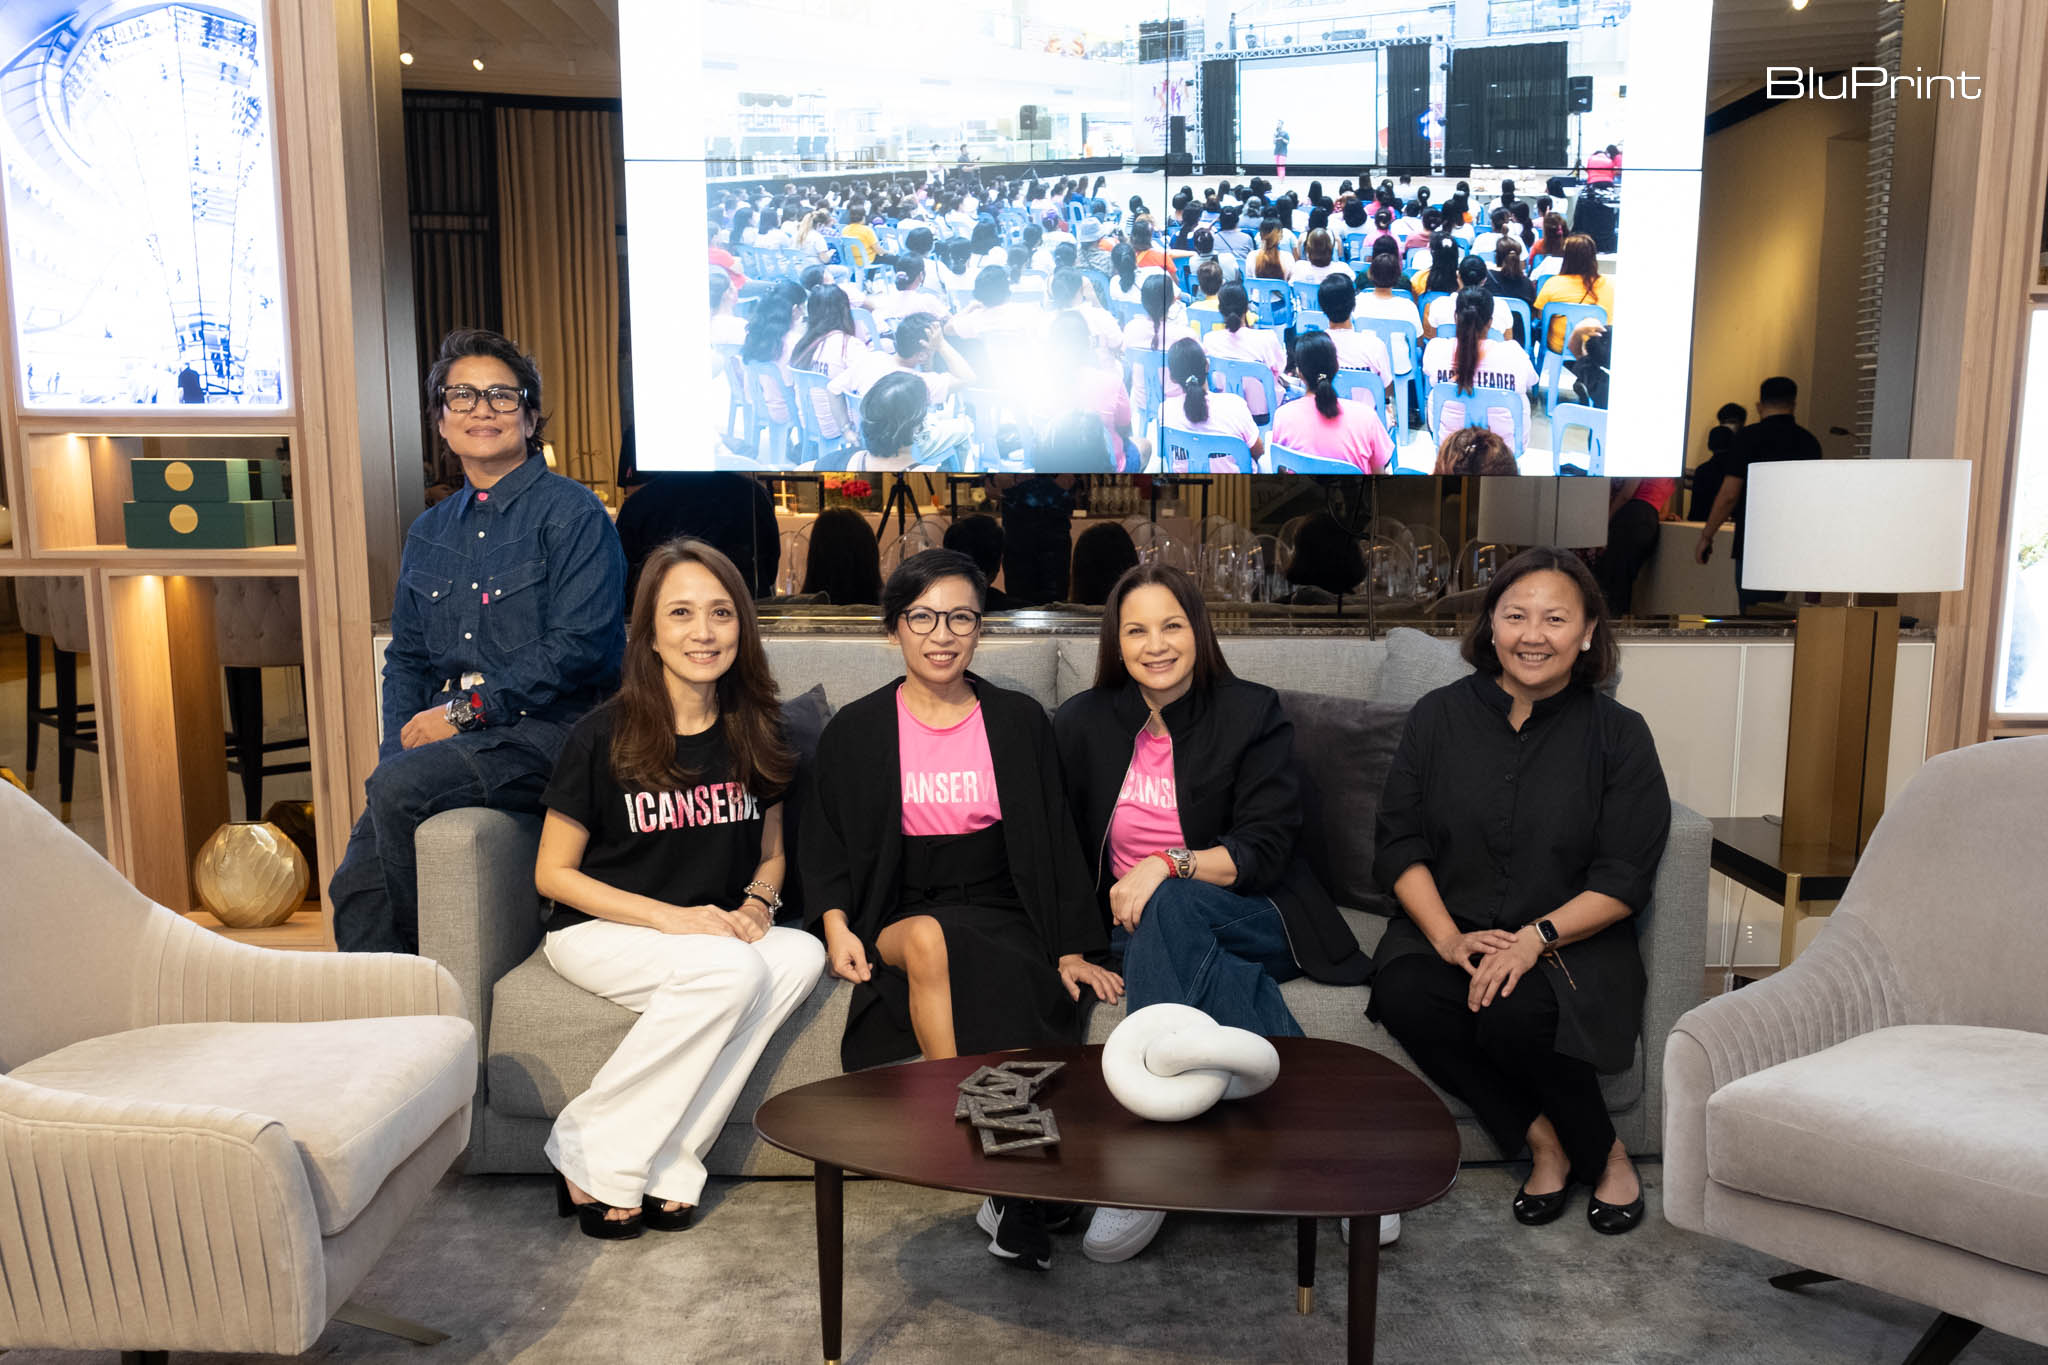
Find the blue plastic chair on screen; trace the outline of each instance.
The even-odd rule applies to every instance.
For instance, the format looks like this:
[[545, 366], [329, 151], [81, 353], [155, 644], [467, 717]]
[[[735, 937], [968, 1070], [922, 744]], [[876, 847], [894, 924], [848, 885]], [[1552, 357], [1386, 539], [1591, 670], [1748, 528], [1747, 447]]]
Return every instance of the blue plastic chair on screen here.
[[1561, 345], [1568, 345], [1570, 333], [1587, 320], [1597, 321], [1603, 326], [1609, 325], [1605, 309], [1597, 305], [1553, 302], [1544, 307], [1537, 324], [1537, 343], [1541, 348], [1538, 368], [1547, 412], [1556, 406], [1565, 355], [1562, 350], [1552, 350], [1549, 345], [1553, 319], [1560, 318], [1564, 320], [1560, 338]]
[[1079, 273], [1087, 283], [1093, 287], [1100, 306], [1107, 310], [1111, 308], [1112, 300], [1108, 273], [1102, 270], [1090, 268], [1082, 268]]
[[1256, 312], [1256, 320], [1259, 326], [1283, 328], [1293, 324], [1293, 299], [1286, 281], [1246, 277], [1241, 281]]
[[1415, 326], [1403, 320], [1364, 316], [1354, 312], [1352, 323], [1354, 329], [1370, 331], [1378, 335], [1386, 346], [1397, 376], [1394, 389], [1397, 437], [1408, 429], [1412, 389], [1414, 402], [1419, 404], [1423, 395], [1419, 364], [1421, 345]]
[[1127, 386], [1133, 390], [1134, 431], [1148, 431], [1158, 423], [1163, 405], [1166, 368], [1164, 351], [1140, 347], [1127, 347], [1123, 354]]
[[1076, 203], [1069, 203], [1065, 209], [1065, 216], [1070, 227], [1079, 225], [1082, 220], [1087, 216], [1084, 205]]
[[1214, 459], [1229, 459], [1234, 465], [1232, 472], [1249, 474], [1259, 472], [1248, 446], [1242, 439], [1228, 434], [1196, 433], [1180, 430], [1169, 425], [1164, 427], [1159, 442], [1161, 472], [1172, 474], [1205, 474], [1211, 472]]
[[1329, 321], [1326, 314], [1311, 308], [1297, 308], [1294, 319], [1294, 325], [1298, 336], [1313, 331], [1328, 331]]
[[1341, 235], [1342, 258], [1348, 263], [1364, 263], [1367, 259], [1373, 234], [1362, 230], [1346, 230]]
[[1132, 321], [1144, 315], [1142, 303], [1134, 300], [1112, 300], [1111, 310], [1120, 327], [1127, 325]]
[[1428, 400], [1428, 427], [1434, 442], [1439, 446], [1448, 433], [1443, 426], [1444, 409], [1454, 400], [1464, 407], [1460, 427], [1491, 426], [1494, 414], [1507, 414], [1512, 424], [1511, 452], [1519, 462], [1527, 445], [1529, 412], [1527, 399], [1511, 390], [1485, 389], [1460, 391], [1453, 382], [1430, 385]]
[[1431, 330], [1428, 322], [1430, 305], [1438, 299], [1451, 299], [1456, 296], [1448, 291], [1432, 291], [1423, 293], [1418, 300], [1418, 313], [1422, 317], [1425, 330], [1436, 336], [1455, 336], [1455, 324], [1442, 324]]
[[1265, 399], [1265, 413], [1255, 418], [1261, 426], [1267, 425], [1280, 403], [1279, 386], [1270, 368], [1262, 362], [1212, 357], [1210, 361], [1210, 386], [1213, 391], [1234, 393], [1244, 397], [1247, 384], [1262, 389]]
[[[1333, 389], [1340, 398], [1367, 403], [1380, 415], [1383, 425], [1387, 422], [1387, 406], [1385, 386], [1379, 375], [1371, 370], [1357, 369], [1341, 369], [1332, 378]], [[1389, 434], [1399, 446], [1399, 433], [1390, 428]]]
[[[796, 404], [799, 434], [798, 461], [819, 469], [844, 467], [844, 454], [856, 444], [853, 435], [843, 424], [841, 432], [835, 436], [826, 435], [822, 416], [838, 400], [826, 390], [830, 378], [821, 372], [800, 369], [794, 371]], [[833, 454], [841, 457], [838, 465], [825, 463]]]
[[1521, 343], [1532, 358], [1536, 355], [1536, 337], [1530, 305], [1523, 300], [1502, 295], [1495, 295], [1498, 301], [1505, 303], [1518, 324]]
[[1289, 284], [1293, 307], [1298, 317], [1301, 312], [1320, 310], [1319, 282], [1295, 281]]
[[857, 307], [850, 309], [858, 338], [872, 347], [876, 347], [881, 339], [881, 330], [870, 309]]
[[1195, 286], [1192, 272], [1192, 268], [1195, 258], [1191, 256], [1180, 256], [1172, 258], [1178, 288], [1184, 300], [1192, 294]]
[[1210, 331], [1224, 326], [1220, 308], [1213, 304], [1198, 304], [1189, 306], [1186, 311], [1188, 323], [1198, 338], [1207, 335]]
[[1564, 467], [1566, 434], [1569, 429], [1576, 427], [1585, 429], [1588, 434], [1587, 462], [1583, 472], [1595, 476], [1604, 476], [1604, 449], [1606, 436], [1607, 410], [1574, 403], [1560, 403], [1549, 412], [1551, 440], [1552, 474], [1562, 472]]
[[739, 343], [713, 344], [713, 350], [722, 358], [729, 398], [729, 405], [724, 434], [726, 444], [732, 448], [738, 448], [752, 430], [752, 421], [748, 406], [747, 385], [740, 358], [742, 347]]
[[[1035, 434], [1028, 414], [1019, 409], [1000, 391], [984, 388], [969, 388], [958, 391], [974, 425], [979, 467], [985, 470], [1004, 468], [1028, 467], [1035, 453]], [[1016, 450], [1007, 454], [1002, 449], [1000, 441], [1006, 413], [1011, 419], [1011, 426], [1021, 443]]]
[[1268, 445], [1276, 472], [1290, 472], [1308, 475], [1361, 476], [1363, 471], [1351, 464], [1332, 460], [1277, 445]]
[[[795, 428], [796, 402], [794, 390], [783, 378], [778, 365], [769, 361], [743, 361], [742, 367], [748, 389], [749, 433], [749, 453], [759, 455], [763, 433], [768, 437], [767, 455], [760, 457], [774, 465], [787, 465], [790, 461], [790, 437]], [[772, 414], [772, 409], [778, 405], [788, 417], [778, 420]]]

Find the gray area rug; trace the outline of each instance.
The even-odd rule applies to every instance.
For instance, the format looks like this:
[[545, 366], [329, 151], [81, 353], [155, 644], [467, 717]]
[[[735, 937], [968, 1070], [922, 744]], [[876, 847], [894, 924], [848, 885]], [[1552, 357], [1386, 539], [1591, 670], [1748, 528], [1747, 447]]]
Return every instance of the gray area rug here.
[[[427, 1349], [351, 1326], [332, 1325], [303, 1360], [455, 1365], [459, 1362], [814, 1362], [819, 1358], [811, 1186], [802, 1180], [714, 1181], [694, 1229], [617, 1244], [594, 1243], [554, 1216], [551, 1186], [535, 1177], [449, 1177], [401, 1235], [356, 1296], [361, 1302], [450, 1331], [451, 1340]], [[1898, 1365], [1933, 1315], [1927, 1308], [1841, 1283], [1785, 1294], [1763, 1282], [1785, 1265], [1739, 1247], [1675, 1230], [1654, 1215], [1659, 1168], [1646, 1165], [1653, 1220], [1625, 1238], [1602, 1238], [1584, 1223], [1582, 1198], [1566, 1218], [1540, 1230], [1518, 1227], [1507, 1211], [1520, 1171], [1470, 1166], [1445, 1201], [1407, 1216], [1401, 1241], [1382, 1254], [1378, 1359], [1389, 1362], [1593, 1362]], [[1322, 1230], [1316, 1312], [1296, 1315], [1292, 1221], [1174, 1216], [1148, 1251], [1121, 1266], [1097, 1266], [1080, 1255], [1078, 1234], [1057, 1238], [1054, 1269], [1042, 1275], [997, 1264], [972, 1221], [976, 1198], [869, 1181], [847, 1182], [846, 1365], [995, 1365], [999, 1362], [1341, 1362], [1345, 1249], [1330, 1224]], [[1985, 1332], [1958, 1365], [2048, 1365], [2048, 1349]], [[4, 1365], [75, 1365], [91, 1356], [16, 1350]], [[173, 1353], [173, 1365], [258, 1358]]]

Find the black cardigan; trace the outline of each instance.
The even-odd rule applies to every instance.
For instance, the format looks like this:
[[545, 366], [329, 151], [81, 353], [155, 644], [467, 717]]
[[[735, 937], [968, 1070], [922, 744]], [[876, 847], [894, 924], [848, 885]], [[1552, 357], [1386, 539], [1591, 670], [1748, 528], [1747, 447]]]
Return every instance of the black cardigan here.
[[[899, 679], [838, 710], [821, 735], [809, 805], [799, 832], [807, 925], [816, 928], [828, 909], [841, 909], [875, 962], [875, 938], [901, 899], [901, 778], [896, 699]], [[1107, 952], [1107, 923], [1090, 898], [1086, 868], [1066, 809], [1051, 727], [1042, 706], [1028, 695], [1000, 688], [970, 672], [965, 676], [980, 700], [993, 763], [1009, 867], [1021, 899], [1051, 962], [1069, 953], [1102, 954]]]
[[[1292, 727], [1273, 688], [1233, 678], [1190, 691], [1161, 712], [1172, 742], [1176, 789], [1182, 833], [1191, 849], [1222, 845], [1236, 864], [1235, 893], [1271, 897], [1281, 914], [1296, 964], [1312, 979], [1334, 985], [1358, 985], [1370, 980], [1374, 968], [1327, 893], [1297, 852], [1302, 815], [1298, 775], [1292, 751]], [[1108, 689], [1090, 689], [1066, 701], [1053, 720], [1082, 847], [1091, 853], [1098, 904], [1106, 917], [1111, 878], [1105, 851], [1109, 826], [1138, 735], [1150, 712], [1135, 682]]]

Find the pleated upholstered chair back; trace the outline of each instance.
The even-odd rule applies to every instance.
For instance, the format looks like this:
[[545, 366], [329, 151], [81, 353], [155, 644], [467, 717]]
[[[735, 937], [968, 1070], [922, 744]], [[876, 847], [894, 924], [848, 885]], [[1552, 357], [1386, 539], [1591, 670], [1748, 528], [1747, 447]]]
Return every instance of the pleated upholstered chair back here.
[[26, 793], [0, 781], [0, 845], [7, 873], [0, 880], [0, 1073], [72, 1043], [157, 1021], [139, 1018], [140, 1002], [157, 996], [156, 974], [168, 934], [193, 925], [138, 892], [86, 843]]
[[2048, 805], [2048, 736], [1985, 742], [1937, 756], [1921, 769], [1883, 815], [1830, 922], [1823, 931], [1877, 950], [1857, 953], [1863, 971], [1878, 973], [1870, 983], [1889, 997], [1889, 1022], [1978, 1026], [2048, 1032], [2048, 907], [2041, 842]]

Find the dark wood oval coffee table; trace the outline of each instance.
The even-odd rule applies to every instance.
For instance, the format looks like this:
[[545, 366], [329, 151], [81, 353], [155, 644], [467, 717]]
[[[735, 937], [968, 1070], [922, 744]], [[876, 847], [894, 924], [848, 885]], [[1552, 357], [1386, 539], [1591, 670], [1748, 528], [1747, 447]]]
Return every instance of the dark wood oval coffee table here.
[[[841, 1358], [844, 1171], [905, 1183], [986, 1195], [1115, 1207], [1297, 1218], [1298, 1311], [1311, 1311], [1317, 1218], [1366, 1219], [1421, 1208], [1446, 1194], [1457, 1178], [1460, 1140], [1446, 1106], [1424, 1083], [1389, 1059], [1351, 1044], [1304, 1038], [1273, 1040], [1282, 1060], [1279, 1080], [1259, 1096], [1219, 1104], [1200, 1117], [1181, 1123], [1152, 1123], [1130, 1114], [1108, 1092], [1100, 1071], [1100, 1047], [1046, 1048], [905, 1064], [849, 1074], [782, 1092], [760, 1106], [754, 1126], [768, 1143], [814, 1162], [823, 1357], [829, 1364]], [[1035, 1099], [1057, 1115], [1059, 1146], [1016, 1155], [983, 1156], [971, 1125], [953, 1117], [958, 1082], [980, 1065], [1025, 1058], [1069, 1063]], [[1348, 1361], [1372, 1361], [1379, 1247], [1375, 1227], [1361, 1222], [1349, 1244]]]

